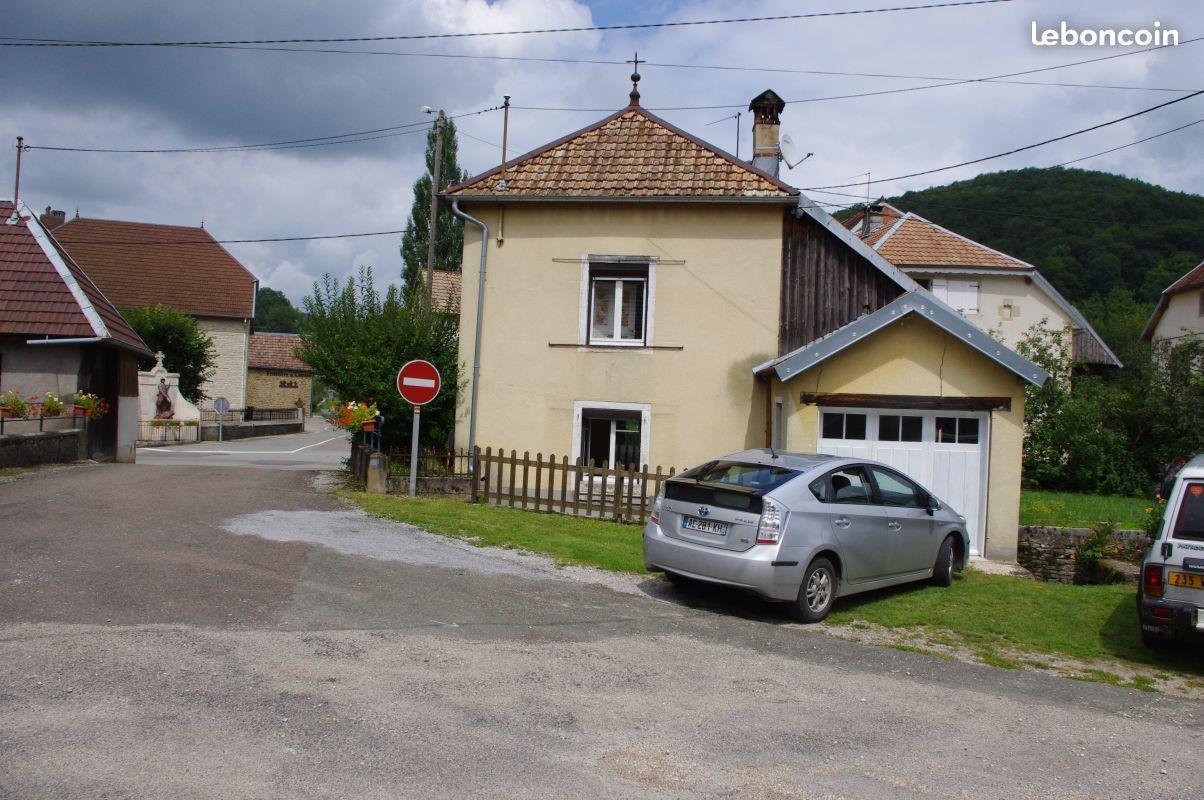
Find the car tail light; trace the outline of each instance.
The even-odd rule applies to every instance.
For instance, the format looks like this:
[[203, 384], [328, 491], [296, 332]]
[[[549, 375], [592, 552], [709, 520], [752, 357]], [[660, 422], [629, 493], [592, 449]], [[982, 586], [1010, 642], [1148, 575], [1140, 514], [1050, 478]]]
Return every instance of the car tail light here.
[[662, 486], [655, 497], [649, 517], [650, 521], [654, 524], [659, 525], [660, 521], [660, 517], [661, 505], [665, 495], [664, 487]]
[[784, 511], [770, 500], [766, 499], [763, 502], [763, 507], [758, 526], [756, 544], [776, 544], [780, 542], [784, 518]]
[[1163, 576], [1163, 569], [1161, 565], [1155, 564], [1148, 564], [1144, 566], [1143, 575], [1143, 591], [1145, 595], [1152, 597], [1162, 597], [1164, 589]]
[[1165, 607], [1160, 606], [1153, 608], [1153, 617], [1157, 619], [1169, 620], [1172, 619], [1172, 609]]

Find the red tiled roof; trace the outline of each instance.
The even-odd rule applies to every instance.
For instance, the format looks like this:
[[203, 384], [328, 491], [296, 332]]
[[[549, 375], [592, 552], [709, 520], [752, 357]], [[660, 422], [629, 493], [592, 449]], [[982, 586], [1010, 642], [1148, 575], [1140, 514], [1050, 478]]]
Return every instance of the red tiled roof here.
[[255, 277], [202, 228], [83, 218], [76, 218], [56, 228], [52, 234], [119, 308], [138, 308], [162, 304], [196, 316], [215, 316], [247, 319], [253, 316]]
[[1165, 290], [1164, 294], [1168, 295], [1203, 287], [1204, 287], [1204, 262], [1202, 262], [1170, 286]]
[[461, 283], [462, 273], [448, 270], [433, 270], [431, 293], [433, 306], [437, 309], [446, 309], [454, 314], [460, 312]]
[[[1031, 270], [1032, 266], [952, 232], [912, 212], [905, 213], [888, 204], [883, 204], [883, 224], [868, 235], [863, 240], [889, 261], [899, 267], [948, 266], [963, 266]], [[864, 212], [860, 212], [844, 222], [845, 227], [852, 231], [857, 231]]]
[[[3, 224], [12, 215], [12, 202], [0, 202], [0, 333], [20, 335], [83, 338], [100, 337], [148, 355], [150, 351], [83, 270], [53, 244], [35, 217], [23, 214], [20, 224]], [[85, 313], [84, 303], [95, 313], [96, 323]]]
[[444, 191], [446, 195], [496, 198], [547, 197], [617, 199], [636, 197], [715, 199], [797, 198], [798, 190], [740, 160], [709, 145], [638, 106], [629, 106], [587, 127], [548, 144]]
[[285, 333], [256, 333], [250, 336], [248, 346], [248, 368], [288, 370], [299, 372], [312, 372], [311, 368], [297, 356], [296, 351], [301, 342], [300, 335]]

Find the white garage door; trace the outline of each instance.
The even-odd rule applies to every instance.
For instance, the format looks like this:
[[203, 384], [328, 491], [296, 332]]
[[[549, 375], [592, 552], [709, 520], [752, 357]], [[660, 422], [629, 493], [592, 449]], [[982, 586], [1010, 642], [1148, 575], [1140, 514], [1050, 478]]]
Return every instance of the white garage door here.
[[972, 552], [980, 555], [983, 551], [983, 533], [985, 525], [989, 415], [982, 412], [913, 411], [889, 409], [821, 409], [818, 452], [839, 456], [876, 460], [892, 466], [913, 478], [932, 491], [936, 496], [966, 517]]

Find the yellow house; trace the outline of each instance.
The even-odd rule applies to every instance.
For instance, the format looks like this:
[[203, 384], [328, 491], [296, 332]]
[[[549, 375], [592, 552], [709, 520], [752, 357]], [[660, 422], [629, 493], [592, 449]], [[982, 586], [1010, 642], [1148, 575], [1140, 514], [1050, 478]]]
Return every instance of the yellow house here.
[[634, 86], [629, 105], [595, 123], [446, 190], [443, 195], [467, 219], [461, 290], [461, 359], [470, 369], [471, 385], [460, 398], [456, 445], [513, 449], [610, 465], [683, 468], [738, 449], [771, 446], [799, 452], [851, 452], [895, 464], [966, 514], [976, 552], [1014, 560], [1017, 533], [1024, 381], [1043, 382], [1045, 373], [971, 325], [777, 176], [780, 97], [767, 91], [754, 100], [754, 160], [751, 164], [719, 150], [643, 109]]
[[1156, 339], [1177, 339], [1204, 335], [1204, 262], [1202, 262], [1162, 292], [1154, 311], [1142, 334], [1142, 339], [1148, 341]]

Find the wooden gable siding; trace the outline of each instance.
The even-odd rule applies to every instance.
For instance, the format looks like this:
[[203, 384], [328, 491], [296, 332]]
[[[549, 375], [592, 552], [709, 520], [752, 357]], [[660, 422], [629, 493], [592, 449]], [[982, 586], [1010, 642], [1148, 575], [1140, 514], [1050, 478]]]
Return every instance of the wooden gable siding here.
[[785, 354], [826, 335], [862, 316], [886, 305], [903, 293], [899, 287], [837, 237], [808, 216], [787, 213], [784, 220], [781, 284], [781, 302], [778, 354]]
[[1100, 344], [1098, 340], [1083, 329], [1074, 329], [1072, 336], [1072, 358], [1076, 361], [1091, 364], [1113, 365], [1115, 362], [1111, 359], [1106, 351]]

